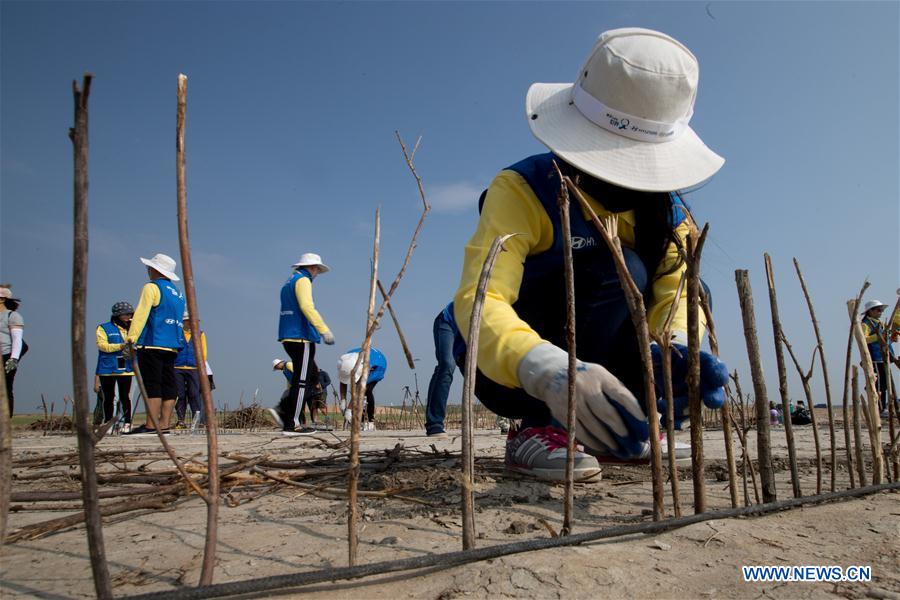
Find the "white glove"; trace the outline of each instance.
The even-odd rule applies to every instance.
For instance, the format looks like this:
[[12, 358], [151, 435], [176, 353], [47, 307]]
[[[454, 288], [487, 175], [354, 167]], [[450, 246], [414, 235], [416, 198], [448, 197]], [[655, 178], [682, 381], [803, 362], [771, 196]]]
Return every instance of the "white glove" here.
[[[619, 379], [601, 365], [577, 361], [577, 368], [575, 396], [576, 404], [576, 438], [587, 447], [612, 453], [623, 458], [641, 456], [649, 436], [649, 428], [646, 416], [637, 400]], [[545, 343], [535, 347], [525, 355], [518, 366], [518, 375], [521, 385], [528, 394], [545, 402], [556, 420], [565, 424], [567, 419], [568, 389], [568, 353], [551, 344]]]
[[332, 345], [336, 342], [335, 341], [333, 334], [329, 331], [325, 331], [327, 332], [321, 334], [321, 337], [323, 341], [326, 345]]

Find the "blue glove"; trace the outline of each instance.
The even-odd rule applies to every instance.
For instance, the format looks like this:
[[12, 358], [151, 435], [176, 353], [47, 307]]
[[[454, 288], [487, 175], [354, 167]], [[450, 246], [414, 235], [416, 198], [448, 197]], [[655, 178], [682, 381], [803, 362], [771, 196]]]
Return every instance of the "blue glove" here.
[[[724, 362], [707, 352], [700, 351], [700, 395], [705, 406], [712, 409], [721, 408], [725, 400], [724, 386], [728, 380], [728, 371]], [[686, 379], [688, 364], [688, 348], [681, 344], [672, 344], [672, 379], [675, 428], [681, 430], [684, 420], [689, 418], [688, 388]], [[657, 404], [658, 410], [662, 416], [664, 426], [666, 422], [666, 403], [662, 372], [662, 356], [660, 347], [652, 343], [651, 351], [654, 368], [654, 375], [658, 397]]]

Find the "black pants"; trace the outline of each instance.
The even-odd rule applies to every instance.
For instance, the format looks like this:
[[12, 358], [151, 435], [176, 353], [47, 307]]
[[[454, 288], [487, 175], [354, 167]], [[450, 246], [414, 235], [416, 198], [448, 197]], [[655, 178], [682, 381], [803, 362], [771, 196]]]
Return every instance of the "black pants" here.
[[375, 407], [375, 400], [373, 390], [377, 384], [378, 380], [367, 384], [365, 389], [366, 405], [367, 420], [374, 423]]
[[104, 375], [99, 377], [103, 400], [104, 418], [104, 422], [108, 421], [114, 417], [114, 399], [116, 387], [118, 387], [119, 400], [122, 406], [124, 422], [128, 423], [132, 422], [130, 391], [132, 380], [132, 375]]
[[175, 410], [178, 421], [184, 421], [187, 407], [189, 406], [193, 416], [201, 411], [201, 406], [198, 371], [195, 369], [180, 369], [176, 368], [175, 370], [178, 395], [175, 406]]
[[137, 359], [145, 387], [149, 398], [159, 398], [163, 401], [174, 401], [178, 393], [176, 383], [174, 366], [177, 353], [165, 350], [155, 349], [139, 349], [137, 353]]
[[291, 359], [293, 368], [293, 373], [288, 395], [282, 399], [277, 409], [282, 419], [284, 431], [291, 431], [298, 425], [297, 418], [298, 404], [302, 407], [306, 389], [307, 382], [318, 382], [318, 370], [315, 363], [315, 353], [316, 345], [311, 342], [283, 342], [283, 347]]
[[[9, 373], [6, 373], [6, 387], [10, 418], [13, 414], [14, 402], [13, 389], [13, 385], [17, 369]], [[3, 354], [3, 361], [4, 365], [10, 359], [11, 354]]]

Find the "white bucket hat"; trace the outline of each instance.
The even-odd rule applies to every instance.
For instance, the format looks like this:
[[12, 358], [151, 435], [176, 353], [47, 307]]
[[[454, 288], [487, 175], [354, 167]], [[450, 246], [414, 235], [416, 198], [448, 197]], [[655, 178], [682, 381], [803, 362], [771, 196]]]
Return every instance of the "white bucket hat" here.
[[308, 266], [319, 266], [322, 273], [328, 272], [331, 269], [323, 263], [320, 255], [313, 253], [305, 253], [300, 256], [297, 262], [292, 265], [293, 268]]
[[277, 359], [273, 359], [273, 370], [278, 370], [279, 365], [280, 365], [287, 362], [283, 359], [281, 359], [275, 358]]
[[[348, 352], [339, 357], [337, 366], [338, 368], [338, 374], [340, 383], [349, 384], [351, 378], [352, 370], [355, 365], [359, 355], [359, 352]], [[361, 368], [357, 374], [357, 382], [361, 378], [362, 372]]]
[[177, 266], [175, 260], [164, 254], [156, 254], [152, 259], [140, 258], [140, 261], [145, 265], [154, 269], [166, 277], [173, 281], [180, 281], [179, 277], [174, 272]]
[[526, 112], [532, 133], [553, 152], [568, 163], [593, 176], [622, 187], [645, 191], [672, 191], [692, 187], [707, 180], [721, 168], [725, 160], [709, 149], [689, 126], [699, 83], [699, 66], [696, 57], [682, 44], [666, 34], [642, 28], [623, 28], [602, 33], [574, 83], [534, 83], [526, 96]]
[[865, 303], [861, 312], [861, 314], [865, 314], [870, 310], [874, 308], [883, 307], [887, 307], [887, 304], [884, 303], [877, 300], [870, 300]]

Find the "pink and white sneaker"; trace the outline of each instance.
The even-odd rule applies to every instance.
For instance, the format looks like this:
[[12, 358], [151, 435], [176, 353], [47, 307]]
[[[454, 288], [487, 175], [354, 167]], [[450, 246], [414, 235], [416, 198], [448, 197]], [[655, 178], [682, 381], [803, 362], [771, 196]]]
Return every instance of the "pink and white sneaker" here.
[[[505, 466], [509, 470], [549, 481], [565, 481], [566, 453], [567, 434], [564, 430], [551, 426], [531, 427], [520, 430], [510, 429], [506, 444]], [[574, 475], [576, 482], [599, 481], [601, 472], [600, 466], [596, 458], [577, 450], [574, 459]]]

